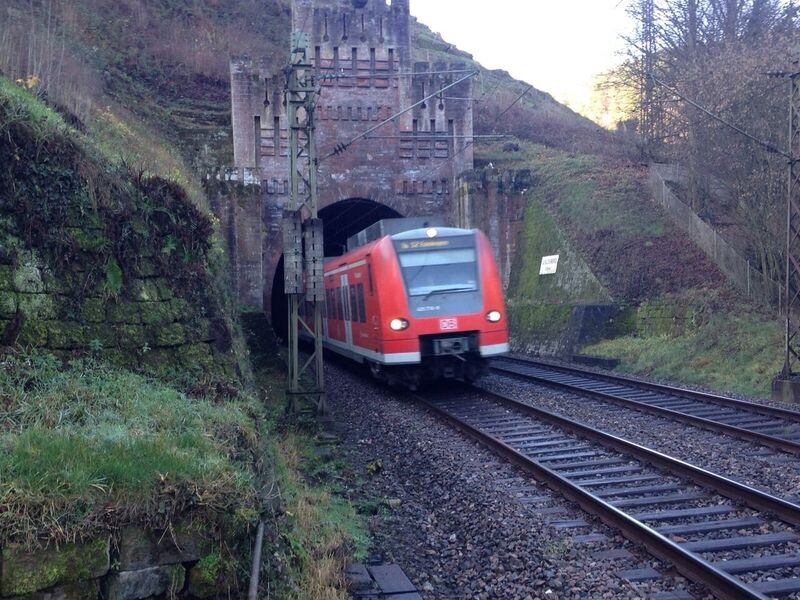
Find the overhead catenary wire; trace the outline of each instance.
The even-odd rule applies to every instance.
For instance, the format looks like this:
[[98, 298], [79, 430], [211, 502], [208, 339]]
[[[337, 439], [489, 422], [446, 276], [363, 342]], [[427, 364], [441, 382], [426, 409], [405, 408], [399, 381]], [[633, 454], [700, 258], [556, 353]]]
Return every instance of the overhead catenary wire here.
[[714, 120], [730, 128], [766, 149], [769, 152], [777, 154], [792, 161], [792, 154], [778, 148], [774, 143], [759, 138], [721, 117], [662, 81], [655, 76], [651, 75], [652, 80], [684, 101], [702, 112]]
[[[526, 95], [534, 88], [529, 85], [517, 96], [513, 102], [494, 119], [492, 126], [496, 124], [500, 117], [504, 115]], [[376, 204], [361, 215], [361, 219], [386, 207], [380, 204]], [[485, 91], [478, 100], [478, 102], [482, 101], [488, 94], [490, 99], [496, 92], [502, 83], [502, 79], [490, 92]], [[470, 146], [474, 144], [474, 140], [471, 140], [452, 155], [451, 160], [467, 150]], [[330, 227], [332, 225], [343, 218], [344, 213], [341, 213], [326, 222], [326, 226]], [[422, 180], [441, 168], [437, 167], [422, 173], [418, 178]], [[478, 116], [485, 110], [487, 105], [482, 105], [478, 112]]]
[[316, 78], [322, 80], [354, 78], [362, 78], [366, 79], [370, 78], [383, 79], [387, 79], [397, 77], [412, 77], [453, 74], [476, 73], [471, 69], [451, 70], [427, 71], [410, 72], [412, 71], [394, 71], [390, 73], [376, 72], [371, 72], [367, 74], [348, 72], [341, 67], [339, 72], [333, 73], [327, 73], [317, 74]]

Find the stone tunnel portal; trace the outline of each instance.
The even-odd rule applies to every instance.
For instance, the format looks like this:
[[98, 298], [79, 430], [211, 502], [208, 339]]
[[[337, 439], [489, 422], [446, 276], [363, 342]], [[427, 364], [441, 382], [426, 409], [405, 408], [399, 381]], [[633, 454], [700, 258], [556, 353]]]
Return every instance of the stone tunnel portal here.
[[[327, 206], [319, 211], [319, 217], [323, 219], [324, 257], [339, 256], [345, 253], [348, 238], [381, 219], [403, 217], [397, 211], [385, 205], [368, 199], [358, 198], [350, 198]], [[270, 309], [273, 328], [279, 337], [286, 338], [288, 317], [287, 298], [283, 291], [284, 279], [284, 259], [282, 254], [273, 277]]]

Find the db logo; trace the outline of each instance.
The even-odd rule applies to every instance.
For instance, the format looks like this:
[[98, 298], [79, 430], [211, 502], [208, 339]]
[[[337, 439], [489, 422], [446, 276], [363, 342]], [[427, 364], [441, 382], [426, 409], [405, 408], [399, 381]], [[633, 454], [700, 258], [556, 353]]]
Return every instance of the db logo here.
[[446, 319], [440, 319], [440, 330], [454, 330], [458, 328], [458, 322], [456, 318], [448, 318]]

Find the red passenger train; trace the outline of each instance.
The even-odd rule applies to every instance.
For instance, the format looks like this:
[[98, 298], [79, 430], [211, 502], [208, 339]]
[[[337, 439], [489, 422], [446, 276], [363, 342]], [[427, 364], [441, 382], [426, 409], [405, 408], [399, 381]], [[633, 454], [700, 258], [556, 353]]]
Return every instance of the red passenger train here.
[[390, 382], [402, 382], [413, 388], [425, 380], [449, 378], [474, 380], [486, 370], [485, 358], [508, 352], [508, 332], [501, 283], [490, 243], [482, 231], [429, 226], [396, 232], [414, 219], [384, 220], [368, 229], [378, 233], [373, 241], [367, 241], [363, 231], [359, 236], [361, 244], [341, 256], [326, 260], [324, 271], [326, 298], [323, 320], [323, 343], [326, 348], [368, 365], [375, 376]]

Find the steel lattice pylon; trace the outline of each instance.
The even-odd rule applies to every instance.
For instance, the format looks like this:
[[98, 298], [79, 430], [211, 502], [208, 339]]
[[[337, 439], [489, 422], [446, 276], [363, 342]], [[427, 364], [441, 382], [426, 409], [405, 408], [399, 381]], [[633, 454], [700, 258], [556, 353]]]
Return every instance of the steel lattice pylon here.
[[[323, 242], [322, 223], [318, 216], [317, 181], [317, 162], [314, 115], [316, 97], [308, 34], [295, 32], [292, 36], [292, 49], [291, 62], [286, 71], [286, 99], [289, 135], [289, 207], [284, 212], [284, 240], [285, 292], [288, 298], [289, 395], [295, 408], [297, 399], [304, 397], [313, 400], [319, 413], [326, 413], [322, 347], [322, 303], [324, 299], [323, 266]], [[299, 339], [301, 331], [313, 339], [312, 355], [301, 365], [299, 351]]]
[[785, 363], [782, 375], [788, 379], [797, 373], [796, 367], [800, 359], [800, 73], [796, 72], [789, 76], [791, 85], [790, 94], [789, 137], [790, 141], [789, 154], [787, 218], [786, 267], [785, 283], [786, 303]]

